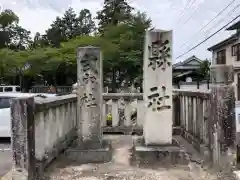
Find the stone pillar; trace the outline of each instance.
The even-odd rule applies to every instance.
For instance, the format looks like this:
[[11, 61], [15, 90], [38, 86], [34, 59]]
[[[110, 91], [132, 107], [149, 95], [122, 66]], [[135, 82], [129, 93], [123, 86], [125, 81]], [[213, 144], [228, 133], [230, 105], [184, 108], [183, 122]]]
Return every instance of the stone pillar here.
[[145, 36], [144, 59], [144, 80], [143, 84], [144, 92], [144, 100], [146, 108], [145, 119], [143, 128], [144, 132], [144, 137], [146, 145], [152, 145], [171, 144], [172, 142], [172, 82], [172, 31], [153, 30], [155, 31], [147, 31]]
[[11, 141], [12, 145], [13, 163], [13, 167], [12, 180], [31, 180], [36, 179], [36, 172], [35, 149], [35, 135], [34, 112], [34, 100], [31, 96], [31, 98], [20, 98], [12, 100], [11, 109], [11, 123], [12, 139]]
[[219, 166], [225, 169], [230, 168], [235, 152], [232, 151], [236, 141], [235, 136], [236, 131], [235, 126], [236, 128], [235, 119], [235, 101], [233, 81], [233, 73], [234, 71], [233, 66], [221, 65], [211, 66], [211, 80], [212, 80], [210, 101], [211, 111], [210, 109], [211, 114], [209, 117], [209, 126], [213, 132], [210, 135], [210, 145], [214, 147], [212, 147], [213, 152], [212, 153], [212, 159], [214, 164]]
[[101, 129], [102, 113], [102, 102], [103, 104], [102, 95], [102, 81], [103, 83], [102, 74], [102, 58], [100, 48], [91, 46], [82, 47], [78, 48], [77, 60], [78, 68], [78, 100], [81, 110], [78, 116], [80, 120], [78, 123], [79, 125], [79, 134], [80, 138], [84, 141], [89, 141], [93, 144], [98, 145], [96, 144], [101, 144], [101, 137], [102, 133]]

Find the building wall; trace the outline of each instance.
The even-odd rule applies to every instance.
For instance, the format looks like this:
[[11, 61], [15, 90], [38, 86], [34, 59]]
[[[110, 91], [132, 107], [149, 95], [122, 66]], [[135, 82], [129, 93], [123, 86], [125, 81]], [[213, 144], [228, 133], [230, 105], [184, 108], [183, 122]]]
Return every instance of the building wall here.
[[213, 51], [212, 60], [212, 65], [216, 64], [217, 52], [221, 50], [226, 49], [226, 64], [229, 65], [233, 65], [239, 67], [240, 67], [240, 61], [237, 62], [236, 59], [236, 57], [233, 57], [232, 54], [231, 50], [233, 45], [240, 43], [240, 37], [239, 40], [234, 43], [223, 47], [217, 50]]
[[217, 52], [221, 50], [226, 49], [226, 65], [233, 65], [234, 69], [235, 69], [234, 76], [234, 80], [233, 84], [235, 88], [235, 97], [237, 100], [238, 92], [238, 88], [237, 84], [238, 78], [238, 73], [240, 73], [240, 70], [235, 70], [238, 68], [240, 68], [240, 61], [236, 61], [236, 57], [234, 56], [232, 56], [232, 46], [236, 44], [240, 43], [240, 38], [239, 36], [239, 40], [231, 44], [225, 46], [217, 50], [213, 51], [212, 56], [212, 65], [215, 65], [216, 64]]

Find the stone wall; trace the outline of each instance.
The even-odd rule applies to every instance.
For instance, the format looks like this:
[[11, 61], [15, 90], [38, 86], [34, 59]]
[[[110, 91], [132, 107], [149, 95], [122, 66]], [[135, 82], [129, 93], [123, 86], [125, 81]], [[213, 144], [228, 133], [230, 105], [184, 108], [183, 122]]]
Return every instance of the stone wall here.
[[13, 172], [13, 178], [18, 179], [23, 176], [35, 178], [40, 175], [46, 166], [63, 151], [71, 144], [76, 137], [77, 109], [77, 96], [72, 94], [58, 97], [44, 98], [35, 97], [14, 99], [11, 106], [12, 122], [12, 135], [13, 157], [14, 161]]

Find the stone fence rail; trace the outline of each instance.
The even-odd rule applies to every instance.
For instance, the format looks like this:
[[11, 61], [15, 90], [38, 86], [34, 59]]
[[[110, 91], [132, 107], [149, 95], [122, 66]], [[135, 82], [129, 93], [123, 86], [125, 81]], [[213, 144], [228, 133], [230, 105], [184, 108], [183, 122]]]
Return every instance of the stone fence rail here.
[[[49, 91], [49, 86], [32, 86], [31, 88], [31, 92], [34, 93], [48, 93]], [[56, 93], [70, 93], [72, 90], [72, 86], [56, 86]]]
[[173, 109], [175, 126], [178, 126], [180, 129], [179, 135], [180, 134], [199, 151], [202, 156], [208, 161], [221, 168], [231, 168], [234, 158], [236, 154], [235, 141], [235, 136], [236, 131], [235, 126], [235, 117], [234, 108], [235, 104], [233, 87], [229, 86], [223, 87], [220, 90], [217, 86], [211, 88], [211, 91], [206, 91], [202, 92], [198, 91], [192, 91], [174, 90], [174, 107]]
[[205, 92], [175, 91], [174, 106], [174, 110], [175, 126], [179, 126], [181, 131], [181, 135], [189, 142], [200, 152], [202, 152], [206, 144], [208, 148], [209, 140], [209, 125], [210, 119], [209, 121], [210, 113], [209, 115], [210, 101], [210, 92]]
[[[102, 125], [104, 134], [105, 133], [111, 133], [132, 134], [142, 134], [142, 130], [144, 114], [145, 111], [143, 98], [143, 94], [139, 93], [104, 93], [103, 96], [103, 118]], [[110, 113], [112, 117], [111, 125], [109, 126], [108, 127], [107, 120], [107, 115]]]
[[[12, 120], [12, 142], [15, 176], [18, 176], [18, 172], [25, 170], [27, 170], [26, 174], [34, 179], [37, 175], [41, 175], [42, 172], [47, 165], [71, 144], [76, 137], [77, 109], [77, 100], [76, 95], [67, 95], [59, 97], [53, 97], [44, 99], [35, 97], [14, 99], [11, 106]], [[36, 171], [31, 169], [37, 167]], [[37, 174], [33, 174], [33, 172], [37, 172]], [[17, 179], [20, 177], [14, 177]]]
[[[28, 175], [33, 177], [37, 176], [33, 172], [40, 174], [48, 164], [71, 144], [77, 137], [77, 123], [78, 119], [77, 112], [77, 96], [73, 94], [48, 98], [35, 97], [14, 99], [11, 106], [12, 128], [12, 143], [15, 175], [17, 176], [18, 172], [26, 170]], [[188, 91], [173, 89], [173, 127], [176, 130], [172, 132], [181, 135], [189, 141], [200, 152], [204, 154], [207, 151], [212, 161], [218, 161], [219, 157], [223, 155], [227, 150], [222, 150], [223, 146], [228, 147], [232, 144], [231, 140], [235, 122], [233, 116], [220, 116], [217, 112], [222, 107], [229, 106], [223, 113], [228, 113], [228, 109], [232, 109], [233, 102], [227, 100], [231, 94], [231, 88], [227, 93], [223, 92], [207, 91]], [[107, 93], [103, 93], [102, 124], [103, 132], [116, 132], [125, 128], [130, 132], [142, 132], [144, 121], [145, 107], [143, 99], [143, 94], [139, 93]], [[106, 126], [106, 116], [109, 111], [112, 115], [112, 127]], [[217, 101], [221, 101], [220, 106], [216, 105]], [[228, 122], [228, 128], [223, 127]], [[37, 171], [32, 170], [37, 167]]]

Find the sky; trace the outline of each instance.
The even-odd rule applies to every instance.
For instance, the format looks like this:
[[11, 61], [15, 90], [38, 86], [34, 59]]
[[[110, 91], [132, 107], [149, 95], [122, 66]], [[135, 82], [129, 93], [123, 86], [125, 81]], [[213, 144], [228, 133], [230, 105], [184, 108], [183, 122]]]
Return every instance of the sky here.
[[[190, 52], [180, 58], [175, 58], [186, 52], [195, 45], [202, 41], [216, 31], [233, 19], [235, 17], [240, 14], [240, 0], [235, 0], [226, 10], [207, 26], [203, 30], [202, 28], [233, 0], [156, 0], [127, 0], [131, 6], [132, 6], [137, 10], [144, 12], [152, 19], [152, 24], [156, 29], [173, 30], [173, 63], [182, 61], [193, 55], [194, 55], [201, 59], [211, 58], [211, 52], [207, 51], [207, 48], [221, 41], [230, 36], [233, 32], [226, 31], [224, 30], [214, 36], [197, 48]], [[71, 7], [77, 12], [85, 8], [89, 9], [95, 17], [97, 11], [101, 9], [103, 5], [103, 0], [14, 0], [0, 0], [0, 10], [7, 9], [11, 9], [20, 17], [20, 25], [29, 30], [34, 34], [37, 32], [44, 33], [57, 16], [62, 16], [65, 10]]]

